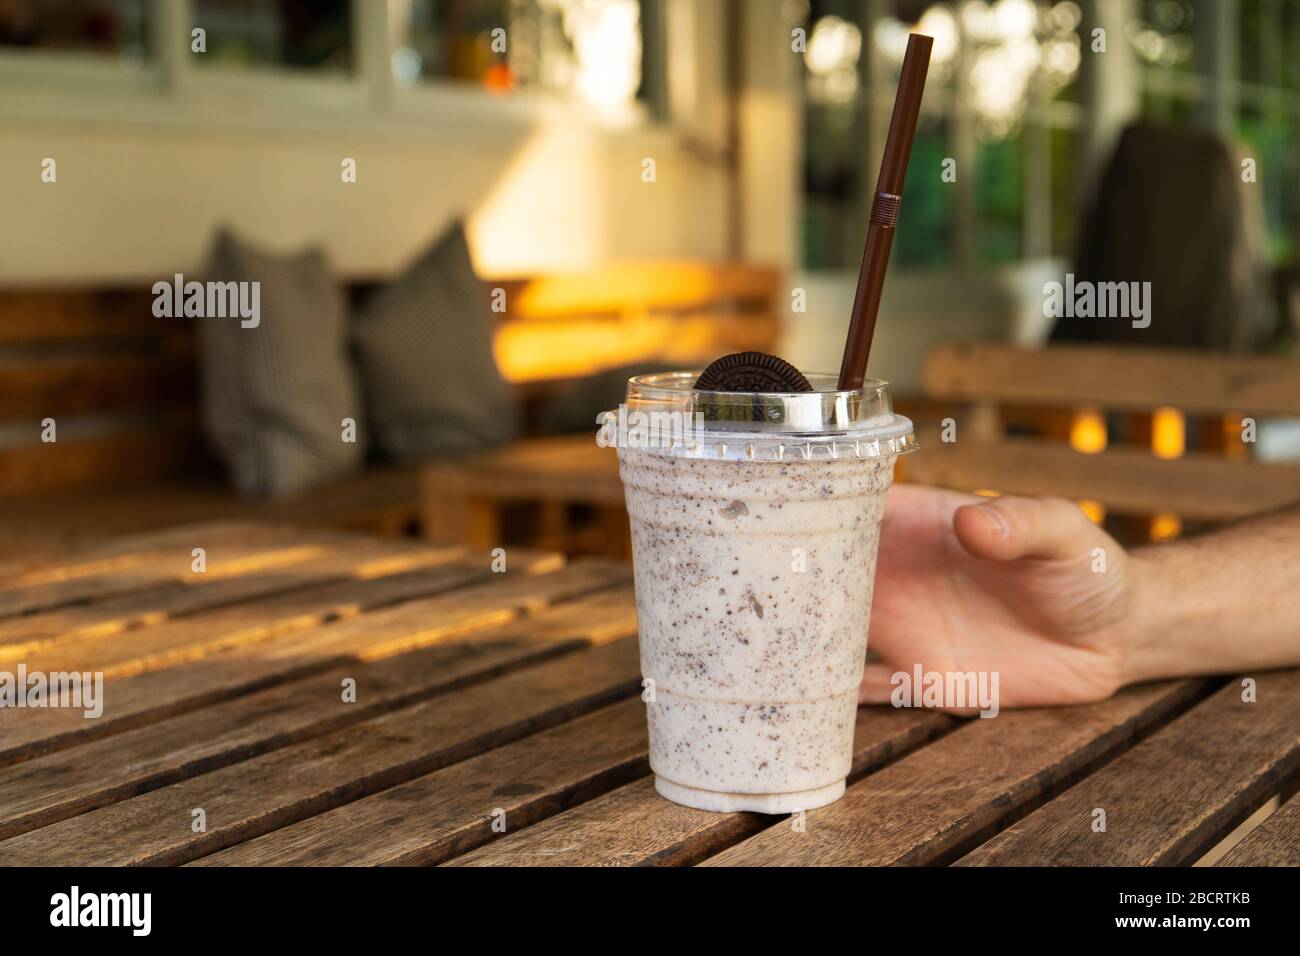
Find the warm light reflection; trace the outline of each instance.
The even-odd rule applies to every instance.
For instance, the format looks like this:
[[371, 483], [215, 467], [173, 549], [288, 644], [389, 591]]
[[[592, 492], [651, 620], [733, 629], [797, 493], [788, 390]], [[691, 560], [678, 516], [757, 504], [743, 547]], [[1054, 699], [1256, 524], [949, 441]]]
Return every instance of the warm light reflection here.
[[1228, 412], [1223, 415], [1220, 421], [1221, 435], [1221, 443], [1225, 457], [1236, 459], [1245, 459], [1249, 457], [1248, 450], [1248, 445], [1243, 439], [1243, 422], [1246, 416], [1240, 412]]
[[1074, 414], [1070, 427], [1069, 444], [1074, 450], [1088, 454], [1095, 454], [1104, 451], [1108, 443], [1108, 435], [1105, 419], [1099, 411], [1092, 409], [1087, 409]]
[[1154, 516], [1151, 521], [1150, 534], [1152, 540], [1157, 541], [1169, 540], [1178, 537], [1181, 532], [1182, 524], [1180, 519], [1177, 515], [1170, 513], [1161, 513]]
[[1100, 525], [1104, 522], [1106, 514], [1106, 510], [1104, 505], [1098, 501], [1087, 499], [1077, 501], [1078, 505], [1087, 517], [1095, 524]]
[[488, 67], [483, 80], [485, 88], [490, 92], [498, 94], [506, 93], [513, 89], [515, 84], [515, 78], [511, 70], [506, 64], [498, 63]]
[[1185, 417], [1179, 410], [1172, 408], [1159, 408], [1153, 413], [1152, 424], [1152, 452], [1159, 458], [1168, 460], [1180, 458], [1185, 452]]
[[1000, 491], [988, 489], [978, 489], [973, 492], [976, 496], [987, 497], [1000, 497], [1001, 493]]
[[520, 146], [508, 167], [498, 175], [490, 194], [480, 202], [468, 224], [475, 268], [484, 274], [523, 274], [581, 268], [598, 263], [608, 245], [602, 203], [606, 197], [600, 188], [605, 174], [596, 136], [582, 128], [542, 126]]
[[724, 291], [717, 280], [719, 268], [682, 262], [609, 263], [602, 269], [568, 274], [560, 273], [538, 277], [518, 292], [510, 306], [512, 314], [533, 318], [571, 316], [577, 311], [600, 312], [624, 311], [628, 303], [653, 302], [660, 308], [673, 308], [697, 304], [722, 295]]
[[709, 314], [690, 316], [630, 314], [621, 317], [544, 321], [513, 321], [499, 328], [494, 341], [494, 357], [503, 377], [512, 383], [589, 375], [604, 369], [643, 361], [689, 367], [702, 365], [721, 352], [768, 348], [777, 329], [761, 320], [739, 320], [733, 323]]
[[574, 377], [625, 364], [652, 362], [689, 367], [700, 366], [723, 352], [770, 349], [780, 330], [780, 321], [770, 305], [780, 283], [777, 269], [748, 265], [663, 260], [614, 262], [592, 270], [536, 276], [522, 280], [498, 279], [507, 294], [507, 307], [494, 339], [494, 356], [503, 375], [512, 382]]
[[613, 108], [633, 103], [641, 78], [640, 8], [636, 0], [609, 0], [581, 3], [552, 0], [553, 4], [561, 9], [566, 32], [570, 36], [577, 68], [574, 87], [585, 101], [598, 108]]

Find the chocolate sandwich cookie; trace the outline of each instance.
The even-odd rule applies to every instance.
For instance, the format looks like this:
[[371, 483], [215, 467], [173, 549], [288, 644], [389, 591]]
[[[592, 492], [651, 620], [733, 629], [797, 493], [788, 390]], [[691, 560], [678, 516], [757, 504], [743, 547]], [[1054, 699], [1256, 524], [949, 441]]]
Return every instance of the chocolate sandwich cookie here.
[[725, 355], [708, 366], [695, 382], [694, 389], [711, 391], [765, 393], [810, 392], [813, 388], [804, 375], [791, 364], [775, 356], [754, 351]]

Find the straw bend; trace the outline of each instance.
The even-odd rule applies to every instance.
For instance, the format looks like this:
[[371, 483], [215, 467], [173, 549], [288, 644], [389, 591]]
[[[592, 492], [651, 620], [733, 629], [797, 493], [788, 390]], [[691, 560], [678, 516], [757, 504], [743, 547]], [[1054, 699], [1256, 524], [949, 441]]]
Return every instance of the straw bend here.
[[878, 192], [874, 195], [869, 219], [870, 223], [877, 224], [886, 228], [893, 228], [897, 222], [902, 198], [897, 194]]

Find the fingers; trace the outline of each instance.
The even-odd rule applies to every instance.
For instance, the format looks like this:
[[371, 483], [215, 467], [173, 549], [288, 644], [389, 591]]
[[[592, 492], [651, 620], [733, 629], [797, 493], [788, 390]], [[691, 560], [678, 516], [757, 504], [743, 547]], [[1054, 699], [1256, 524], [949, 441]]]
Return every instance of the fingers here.
[[1058, 498], [1029, 498], [1005, 496], [956, 509], [953, 520], [954, 532], [965, 550], [974, 557], [1005, 561], [1021, 558], [1057, 559], [1077, 556], [1081, 548], [1087, 546], [1098, 532], [1094, 525], [1074, 503]]
[[[882, 663], [868, 663], [864, 671], [864, 675], [859, 688], [858, 703], [862, 705], [875, 705], [894, 704], [892, 694], [895, 688], [894, 677], [898, 670]], [[949, 707], [939, 706], [934, 709], [960, 716], [976, 716], [980, 711], [978, 706], [960, 707]], [[924, 706], [918, 703], [914, 706]]]
[[858, 700], [860, 704], [882, 704], [889, 703], [892, 689], [891, 679], [894, 669], [882, 663], [868, 663], [865, 668], [863, 677], [859, 689]]

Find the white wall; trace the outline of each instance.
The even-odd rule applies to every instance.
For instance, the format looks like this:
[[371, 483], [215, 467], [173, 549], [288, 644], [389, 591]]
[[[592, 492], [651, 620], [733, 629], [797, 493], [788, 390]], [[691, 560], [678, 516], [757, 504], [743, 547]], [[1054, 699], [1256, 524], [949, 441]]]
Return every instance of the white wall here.
[[[334, 131], [286, 132], [170, 124], [7, 121], [0, 130], [0, 285], [149, 280], [199, 266], [215, 225], [227, 222], [254, 240], [283, 248], [322, 240], [340, 270], [353, 276], [390, 272], [411, 256], [454, 215], [467, 215], [480, 268], [495, 273], [582, 267], [606, 257], [723, 256], [726, 237], [725, 173], [682, 151], [664, 129], [611, 130], [571, 117], [541, 117], [536, 121], [463, 136], [387, 136], [353, 130], [342, 120]], [[347, 155], [358, 160], [358, 183], [340, 182], [340, 160]], [[657, 161], [657, 182], [641, 182], [641, 160], [648, 155]], [[58, 182], [41, 183], [42, 158], [56, 158]]]

